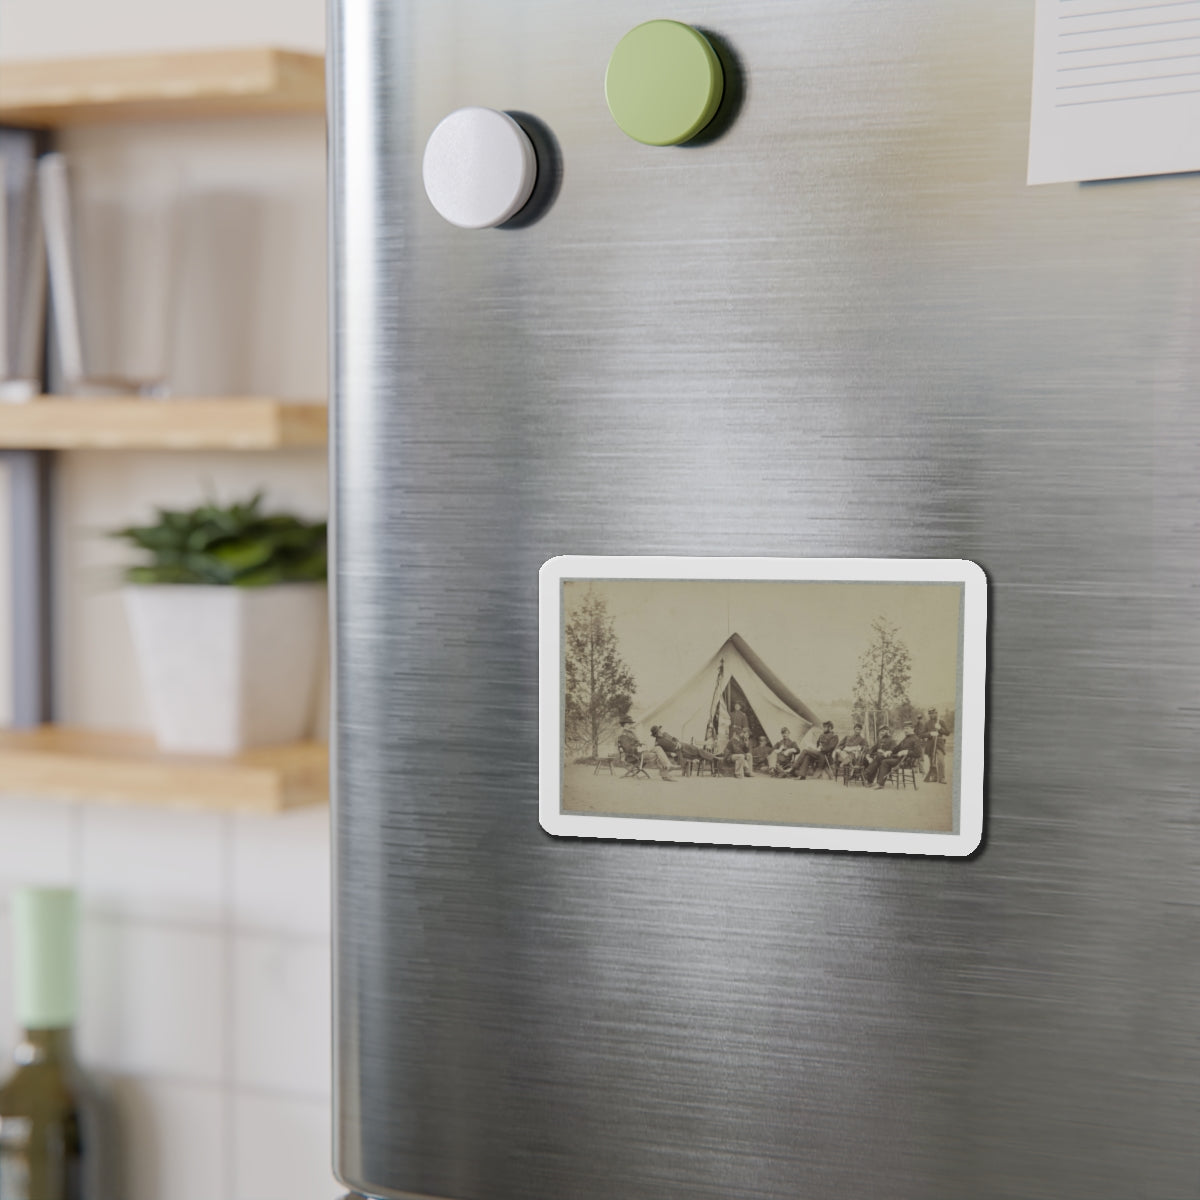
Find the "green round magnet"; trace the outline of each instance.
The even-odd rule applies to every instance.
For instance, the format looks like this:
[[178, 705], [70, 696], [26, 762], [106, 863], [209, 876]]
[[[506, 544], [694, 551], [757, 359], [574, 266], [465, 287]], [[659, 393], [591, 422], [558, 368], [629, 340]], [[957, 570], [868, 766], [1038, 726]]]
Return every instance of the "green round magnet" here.
[[635, 27], [622, 38], [611, 55], [606, 74], [605, 89], [608, 107], [619, 127], [630, 137], [647, 145], [664, 146], [684, 143], [700, 132], [712, 119], [723, 95], [724, 79], [721, 64], [710, 42], [694, 27], [673, 20], [653, 20]]

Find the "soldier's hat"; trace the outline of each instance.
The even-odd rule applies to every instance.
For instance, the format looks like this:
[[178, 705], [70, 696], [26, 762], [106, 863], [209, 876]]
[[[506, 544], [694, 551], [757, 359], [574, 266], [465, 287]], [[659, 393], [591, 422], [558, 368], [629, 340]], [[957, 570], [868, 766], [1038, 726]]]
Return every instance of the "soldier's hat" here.
[[928, 713], [936, 715], [937, 713], [937, 709], [933, 707], [928, 709]]
[[650, 731], [652, 734], [656, 734], [660, 731], [660, 727], [657, 725], [652, 725]]
[[633, 719], [627, 716], [621, 718], [619, 723], [622, 725], [630, 725], [634, 724]]
[[828, 728], [834, 728], [834, 722], [827, 720], [823, 722], [823, 727]]

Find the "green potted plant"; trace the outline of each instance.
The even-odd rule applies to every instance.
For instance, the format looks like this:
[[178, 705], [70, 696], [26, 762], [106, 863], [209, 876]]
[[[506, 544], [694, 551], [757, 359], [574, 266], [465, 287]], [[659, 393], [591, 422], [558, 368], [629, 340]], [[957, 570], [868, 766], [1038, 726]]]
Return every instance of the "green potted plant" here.
[[248, 501], [223, 507], [212, 502], [188, 511], [158, 510], [155, 523], [116, 530], [112, 535], [149, 554], [149, 560], [125, 570], [127, 611], [159, 747], [172, 752], [230, 754], [249, 747], [298, 740], [310, 731], [325, 640], [326, 524], [263, 511], [261, 494]]

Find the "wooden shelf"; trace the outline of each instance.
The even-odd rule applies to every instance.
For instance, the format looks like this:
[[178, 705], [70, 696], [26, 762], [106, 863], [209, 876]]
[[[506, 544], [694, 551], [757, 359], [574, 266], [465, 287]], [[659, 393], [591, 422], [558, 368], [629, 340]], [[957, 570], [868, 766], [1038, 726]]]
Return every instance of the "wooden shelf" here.
[[0, 790], [80, 801], [102, 801], [186, 808], [269, 813], [328, 801], [328, 748], [323, 744], [311, 742], [252, 750], [230, 759], [167, 755], [158, 751], [150, 737], [47, 726], [34, 730], [0, 731]]
[[267, 48], [156, 54], [45, 61], [5, 61], [0, 72], [0, 123], [29, 127], [51, 127], [94, 122], [253, 115], [267, 113], [316, 113], [324, 111], [324, 64], [322, 56]]
[[159, 400], [134, 398], [106, 399], [42, 397], [23, 402], [0, 403], [0, 449], [210, 450], [270, 450], [324, 446], [327, 441], [327, 407], [320, 403], [292, 403], [264, 397], [245, 397]]

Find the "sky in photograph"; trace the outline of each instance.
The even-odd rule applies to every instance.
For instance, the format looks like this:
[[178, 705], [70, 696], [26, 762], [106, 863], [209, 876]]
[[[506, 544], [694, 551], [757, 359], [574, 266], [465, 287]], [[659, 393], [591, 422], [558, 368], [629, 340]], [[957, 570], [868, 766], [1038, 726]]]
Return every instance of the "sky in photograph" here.
[[915, 703], [945, 704], [956, 695], [960, 584], [937, 584], [602, 580], [567, 582], [564, 598], [568, 615], [589, 586], [606, 601], [623, 656], [637, 679], [634, 715], [666, 699], [704, 666], [730, 634], [738, 632], [787, 686], [806, 702], [851, 700], [860, 657], [872, 638], [871, 623], [882, 615], [898, 628], [897, 636], [907, 644], [912, 662], [910, 696]]

